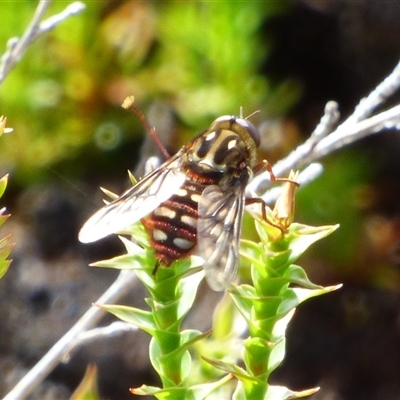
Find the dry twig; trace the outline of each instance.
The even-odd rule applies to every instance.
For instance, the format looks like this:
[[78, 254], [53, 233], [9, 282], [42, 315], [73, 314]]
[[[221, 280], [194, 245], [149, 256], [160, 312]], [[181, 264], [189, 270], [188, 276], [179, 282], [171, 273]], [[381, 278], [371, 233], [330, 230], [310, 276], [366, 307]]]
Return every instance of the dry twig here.
[[[298, 170], [305, 167], [327, 155], [361, 139], [387, 129], [398, 129], [400, 125], [400, 104], [371, 116], [376, 109], [382, 106], [384, 101], [400, 88], [400, 62], [388, 77], [383, 80], [367, 97], [362, 99], [348, 118], [334, 129], [339, 116], [337, 104], [333, 102], [328, 102], [325, 108], [325, 112], [318, 125], [308, 140], [298, 147], [285, 158], [281, 160], [272, 167], [276, 176], [286, 176], [291, 169]], [[271, 199], [267, 193], [270, 186], [269, 173], [265, 172], [255, 177], [248, 187], [249, 193], [262, 193], [261, 197]], [[302, 179], [309, 179], [304, 175]]]
[[8, 74], [16, 65], [19, 62], [28, 46], [43, 34], [53, 29], [64, 20], [84, 10], [85, 6], [84, 4], [78, 1], [70, 4], [61, 12], [41, 22], [43, 16], [51, 2], [48, 0], [40, 0], [33, 17], [21, 38], [14, 37], [9, 39], [7, 43], [7, 51], [1, 56], [0, 63], [0, 82], [1, 84]]

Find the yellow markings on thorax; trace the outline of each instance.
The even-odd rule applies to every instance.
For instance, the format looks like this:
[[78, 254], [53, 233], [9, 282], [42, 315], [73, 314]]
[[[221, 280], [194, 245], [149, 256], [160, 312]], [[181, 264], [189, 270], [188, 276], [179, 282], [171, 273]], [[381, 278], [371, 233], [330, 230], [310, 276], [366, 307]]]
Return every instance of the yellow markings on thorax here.
[[237, 140], [235, 139], [233, 139], [229, 141], [227, 146], [228, 150], [229, 150], [236, 147], [237, 145]]
[[210, 141], [210, 140], [214, 139], [214, 138], [216, 134], [216, 133], [217, 132], [213, 131], [211, 132], [207, 135], [205, 139], [206, 141]]

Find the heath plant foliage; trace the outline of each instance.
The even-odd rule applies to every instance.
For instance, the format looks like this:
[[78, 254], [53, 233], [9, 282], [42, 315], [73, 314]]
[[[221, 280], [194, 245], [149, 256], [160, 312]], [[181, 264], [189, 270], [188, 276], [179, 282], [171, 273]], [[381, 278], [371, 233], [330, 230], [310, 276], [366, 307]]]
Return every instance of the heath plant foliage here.
[[[4, 276], [10, 266], [11, 260], [7, 259], [12, 250], [15, 245], [10, 243], [10, 235], [8, 235], [0, 240], [0, 278]], [[0, 198], [2, 197], [6, 188], [8, 180], [8, 175], [4, 175], [0, 180]], [[8, 219], [10, 215], [6, 213], [6, 208], [0, 208], [0, 226], [4, 224], [4, 222]]]
[[[195, 329], [182, 329], [182, 322], [191, 309], [195, 300], [198, 287], [204, 275], [201, 266], [202, 260], [194, 255], [189, 259], [175, 262], [171, 267], [160, 267], [155, 271], [156, 259], [148, 240], [148, 236], [141, 223], [135, 224], [131, 229], [132, 240], [121, 237], [128, 253], [106, 261], [97, 262], [95, 266], [134, 270], [149, 293], [147, 310], [118, 305], [98, 305], [103, 309], [112, 313], [124, 321], [135, 325], [152, 336], [149, 351], [151, 362], [162, 383], [162, 387], [144, 386], [130, 390], [137, 395], [153, 395], [159, 399], [213, 399], [222, 398], [245, 399], [286, 399], [307, 396], [316, 392], [317, 388], [296, 392], [284, 387], [271, 386], [268, 382], [270, 374], [279, 366], [285, 356], [285, 331], [296, 307], [306, 299], [335, 290], [340, 286], [322, 287], [311, 282], [302, 268], [294, 263], [309, 246], [333, 232], [338, 226], [312, 227], [292, 222], [294, 214], [294, 192], [297, 185], [291, 175], [290, 180], [284, 184], [284, 189], [273, 210], [267, 208], [261, 213], [252, 208], [259, 242], [242, 240], [241, 255], [251, 266], [251, 282], [238, 285], [232, 283], [227, 290], [231, 299], [229, 318], [215, 318], [215, 325], [211, 331], [202, 332]], [[245, 325], [247, 338], [241, 339], [235, 329], [237, 318]], [[209, 368], [195, 364], [205, 362], [209, 364]], [[232, 351], [239, 341], [240, 350]], [[207, 381], [213, 375], [215, 380]], [[212, 366], [216, 371], [210, 373]]]

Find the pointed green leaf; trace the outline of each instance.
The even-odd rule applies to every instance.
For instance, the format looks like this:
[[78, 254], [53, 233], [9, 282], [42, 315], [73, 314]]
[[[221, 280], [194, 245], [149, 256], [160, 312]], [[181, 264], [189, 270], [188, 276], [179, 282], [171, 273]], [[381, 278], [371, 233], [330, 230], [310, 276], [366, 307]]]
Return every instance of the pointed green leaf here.
[[263, 261], [262, 256], [265, 251], [263, 245], [260, 243], [256, 243], [251, 241], [245, 240], [241, 240], [240, 245], [240, 255], [246, 259], [252, 264], [259, 268], [263, 268], [265, 266], [265, 262]]
[[138, 183], [138, 181], [129, 169], [128, 171], [128, 176], [130, 181], [133, 187], [134, 186]]
[[10, 265], [12, 261], [13, 260], [0, 260], [0, 279], [5, 275], [8, 270]]
[[269, 374], [273, 372], [282, 362], [284, 359], [286, 352], [286, 340], [284, 336], [282, 336], [280, 341], [276, 342], [274, 346], [271, 349], [271, 350], [268, 361], [268, 372]]
[[276, 313], [277, 316], [283, 316], [290, 312], [297, 307], [299, 303], [298, 298], [294, 292], [290, 289], [286, 289], [282, 294], [281, 301]]
[[295, 309], [293, 309], [277, 321], [274, 326], [272, 332], [273, 337], [276, 338], [280, 338], [285, 336], [286, 331], [287, 327], [293, 316], [294, 315]]
[[8, 241], [10, 237], [10, 235], [6, 236], [8, 237], [3, 238], [0, 242], [0, 259], [6, 259], [12, 251], [14, 249], [15, 245], [14, 243], [10, 244], [8, 244]]
[[[111, 201], [115, 200], [120, 197], [118, 196], [120, 195], [115, 194], [117, 193], [112, 192], [106, 188], [100, 187], [100, 189], [105, 195], [111, 199]], [[107, 204], [110, 202], [107, 200], [102, 200]]]
[[290, 265], [286, 272], [282, 275], [286, 278], [292, 283], [303, 286], [304, 287], [310, 289], [320, 289], [323, 287], [322, 286], [314, 284], [314, 283], [310, 281], [304, 269], [299, 266], [295, 265]]
[[172, 342], [178, 337], [181, 344], [172, 351], [165, 354], [162, 353], [160, 347], [156, 342], [156, 340], [152, 340], [150, 347], [150, 358], [154, 367], [160, 375], [163, 373], [162, 366], [172, 359], [182, 359], [182, 380], [186, 380], [191, 370], [191, 358], [187, 350], [197, 342], [211, 335], [211, 330], [204, 333], [196, 330], [184, 330], [180, 334], [158, 331], [156, 337], [158, 342]]
[[7, 185], [8, 180], [8, 176], [10, 176], [7, 174], [1, 178], [0, 181], [0, 197], [2, 197], [2, 195], [3, 195]]
[[223, 340], [230, 336], [234, 335], [235, 327], [237, 321], [237, 317], [239, 316], [237, 308], [235, 306], [232, 298], [226, 294], [225, 294], [221, 300], [216, 306], [214, 310], [213, 319], [213, 325], [212, 336], [214, 341]]
[[[191, 370], [191, 357], [189, 351], [183, 351], [183, 353], [178, 355], [174, 352], [165, 353], [165, 348], [168, 344], [170, 347], [174, 347], [174, 343], [164, 343], [160, 340], [153, 337], [150, 343], [149, 353], [151, 364], [161, 378], [164, 384], [164, 387], [171, 387], [175, 385], [175, 382], [182, 382], [186, 380], [190, 374]], [[160, 343], [163, 344], [164, 349], [161, 348]]]
[[98, 267], [118, 269], [141, 269], [146, 267], [146, 255], [142, 248], [138, 248], [138, 253], [134, 255], [132, 254], [126, 254], [120, 255], [110, 259], [97, 261], [90, 264], [91, 266]]
[[235, 304], [239, 311], [248, 323], [252, 317], [251, 310], [252, 312], [252, 302], [248, 293], [254, 292], [254, 288], [248, 285], [241, 285], [239, 286], [233, 284], [229, 286], [229, 292]]
[[175, 387], [163, 389], [156, 387], [144, 385], [138, 388], [133, 388], [129, 390], [133, 394], [139, 395], [154, 396], [158, 399], [163, 400], [178, 400], [183, 399], [183, 400], [187, 398], [186, 394], [187, 394], [188, 389], [179, 387]]
[[180, 351], [182, 351], [182, 352], [187, 350], [196, 343], [201, 340], [202, 340], [211, 335], [212, 331], [210, 330], [203, 333], [203, 332], [196, 330], [189, 330], [189, 329], [180, 332], [181, 336], [181, 344], [179, 348], [175, 350], [172, 354], [174, 354]]
[[10, 254], [14, 248], [15, 246], [15, 244], [8, 244], [8, 245], [0, 247], [0, 260], [6, 260], [6, 259]]
[[149, 236], [142, 223], [139, 221], [128, 228], [123, 232], [118, 233], [125, 234], [131, 236], [132, 240], [129, 240], [122, 236], [121, 235], [120, 239], [126, 247], [128, 253], [135, 252], [135, 248], [134, 245], [137, 244], [147, 250], [152, 252], [150, 243]]
[[223, 360], [218, 360], [212, 359], [202, 356], [204, 360], [218, 369], [231, 374], [241, 381], [244, 381], [257, 382], [256, 378], [250, 375], [242, 368], [232, 363], [221, 361]]
[[10, 244], [8, 243], [11, 235], [7, 235], [7, 236], [0, 240], [0, 279], [4, 276], [7, 271], [8, 270], [12, 260], [7, 260], [7, 258], [15, 247], [14, 243]]
[[156, 329], [152, 313], [132, 307], [121, 305], [101, 305], [97, 304], [98, 307], [114, 315], [123, 321], [132, 324], [145, 331], [152, 335], [155, 333]]
[[340, 226], [338, 225], [315, 227], [305, 225], [293, 223], [290, 228], [289, 236], [290, 238], [290, 247], [291, 251], [290, 264], [296, 261], [312, 244], [334, 232]]
[[264, 400], [286, 400], [300, 398], [309, 396], [314, 394], [319, 391], [319, 387], [301, 391], [293, 391], [285, 387], [281, 386], [269, 386], [267, 393]]
[[188, 276], [183, 277], [178, 283], [179, 287], [179, 291], [181, 295], [178, 307], [178, 318], [182, 318], [187, 315], [191, 308], [195, 299], [199, 285], [204, 277], [204, 271], [201, 269], [197, 269], [197, 273], [192, 274]]
[[130, 389], [131, 393], [138, 395], [154, 396], [158, 399], [165, 400], [206, 400], [211, 394], [224, 385], [230, 380], [232, 379], [232, 375], [228, 375], [215, 382], [204, 384], [195, 385], [189, 388], [176, 387], [163, 389], [151, 386], [143, 385], [140, 388]]
[[0, 209], [0, 226], [2, 226], [6, 220], [10, 217], [10, 214], [2, 214], [4, 213], [6, 209], [5, 208], [1, 208], [3, 209]]
[[[177, 307], [179, 300], [176, 300], [168, 302], [160, 302], [150, 298], [145, 300], [149, 305], [153, 313], [155, 325], [161, 330], [164, 330], [172, 332], [178, 332], [177, 324], [179, 324], [176, 313]], [[174, 326], [177, 329], [173, 329]]]
[[136, 254], [136, 246], [140, 247], [146, 251], [154, 255], [154, 252], [151, 247], [148, 234], [144, 229], [143, 225], [140, 223], [134, 225], [131, 229], [128, 234], [131, 235], [132, 241], [122, 236], [118, 236], [123, 243], [129, 255], [130, 254]]
[[147, 385], [142, 385], [141, 387], [135, 388], [131, 388], [129, 389], [131, 393], [136, 395], [140, 395], [144, 396], [145, 395], [149, 396], [154, 395], [162, 390], [160, 387], [149, 386]]
[[208, 396], [224, 385], [232, 379], [233, 375], [229, 374], [219, 380], [215, 382], [211, 383], [195, 385], [192, 386], [189, 390], [193, 395], [192, 399], [199, 400], [204, 400], [208, 398]]
[[85, 375], [83, 379], [72, 395], [71, 394], [70, 400], [100, 400], [97, 383], [98, 376], [97, 369], [96, 365], [89, 365], [86, 370]]
[[295, 293], [299, 300], [299, 304], [310, 298], [334, 291], [340, 289], [342, 286], [342, 284], [337, 284], [339, 285], [335, 285], [326, 287], [322, 287], [319, 289], [292, 288], [294, 289], [292, 289]]
[[254, 296], [256, 295], [256, 291], [254, 287], [248, 284], [240, 284], [242, 285], [231, 284], [229, 287], [229, 292], [237, 296], [240, 296], [246, 299], [250, 299]]

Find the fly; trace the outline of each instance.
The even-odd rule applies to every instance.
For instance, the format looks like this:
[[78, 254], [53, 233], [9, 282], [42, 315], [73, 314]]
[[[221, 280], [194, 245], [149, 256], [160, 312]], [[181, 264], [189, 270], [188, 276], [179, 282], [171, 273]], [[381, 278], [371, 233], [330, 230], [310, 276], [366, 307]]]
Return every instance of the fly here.
[[223, 116], [216, 119], [207, 130], [183, 147], [164, 163], [115, 200], [105, 206], [88, 219], [79, 233], [79, 240], [84, 243], [93, 242], [109, 235], [121, 231], [141, 219], [148, 234], [160, 266], [170, 266], [174, 261], [187, 257], [195, 252], [205, 260], [203, 266], [209, 286], [216, 291], [224, 290], [236, 275], [239, 258], [239, 242], [245, 203], [245, 189], [253, 174], [253, 169], [256, 165], [256, 151], [260, 143], [260, 134], [252, 123], [245, 118], [233, 116]]

